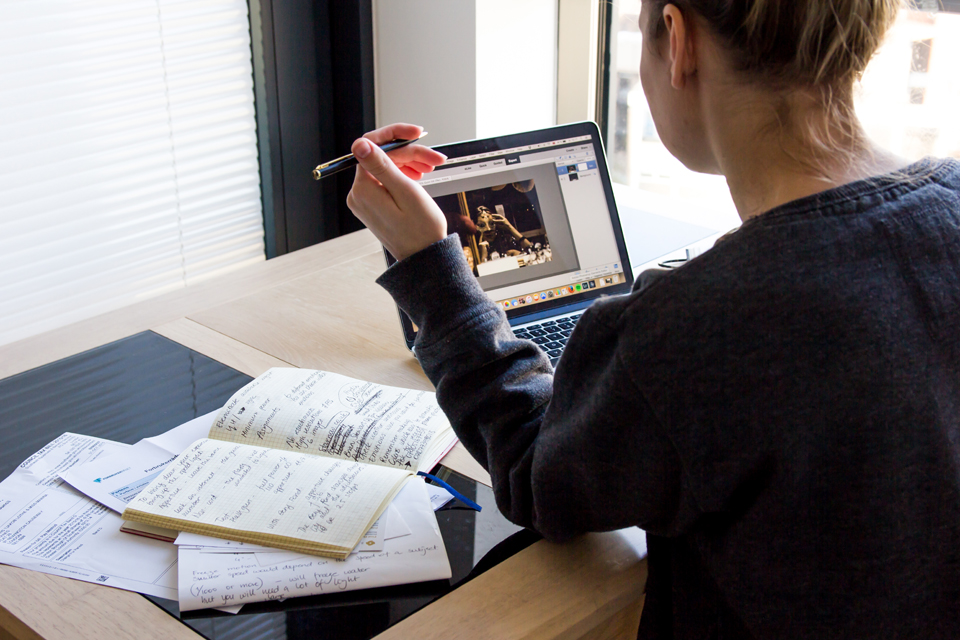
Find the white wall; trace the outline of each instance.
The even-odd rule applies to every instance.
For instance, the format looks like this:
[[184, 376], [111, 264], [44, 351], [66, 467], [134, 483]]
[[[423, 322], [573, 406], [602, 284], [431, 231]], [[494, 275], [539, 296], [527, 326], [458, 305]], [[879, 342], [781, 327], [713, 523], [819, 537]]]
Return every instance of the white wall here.
[[476, 137], [476, 0], [373, 0], [377, 127], [397, 121], [422, 125], [430, 134], [427, 143], [433, 145]]
[[557, 0], [374, 0], [375, 73], [378, 126], [399, 121], [421, 124], [430, 132], [429, 145], [549, 126], [556, 122], [556, 80]]
[[556, 121], [557, 0], [478, 0], [476, 17], [477, 48], [476, 63], [477, 107], [477, 138], [552, 126]]
[[600, 2], [605, 0], [559, 0], [558, 23], [559, 53], [558, 57], [557, 122], [561, 124], [585, 120], [596, 120], [596, 97], [599, 33]]

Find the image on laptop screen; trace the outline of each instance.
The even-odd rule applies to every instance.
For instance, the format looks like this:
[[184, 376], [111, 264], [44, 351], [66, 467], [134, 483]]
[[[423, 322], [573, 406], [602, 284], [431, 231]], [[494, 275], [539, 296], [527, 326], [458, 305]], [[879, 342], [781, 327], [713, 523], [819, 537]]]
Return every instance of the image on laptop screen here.
[[[419, 181], [447, 218], [448, 233], [457, 233], [465, 258], [484, 290], [504, 309], [513, 324], [583, 308], [602, 295], [628, 292], [633, 279], [597, 129], [593, 123], [579, 123], [534, 132], [434, 147], [449, 157], [446, 163]], [[404, 317], [405, 338], [410, 343], [416, 331]]]

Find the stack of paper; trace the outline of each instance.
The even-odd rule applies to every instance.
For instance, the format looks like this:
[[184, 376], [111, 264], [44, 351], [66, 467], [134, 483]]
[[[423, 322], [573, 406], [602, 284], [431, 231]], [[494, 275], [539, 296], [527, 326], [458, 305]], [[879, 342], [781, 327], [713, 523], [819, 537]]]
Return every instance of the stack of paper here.
[[392, 504], [403, 519], [388, 526], [380, 550], [355, 552], [343, 561], [321, 557], [247, 546], [235, 547], [243, 542], [220, 547], [223, 541], [185, 534], [178, 539], [179, 557], [179, 599], [181, 611], [282, 599], [295, 596], [323, 594], [451, 577], [449, 563], [423, 481], [414, 481], [407, 484]]
[[105, 455], [130, 450], [130, 446], [91, 437], [67, 433], [59, 437], [25, 461], [10, 476], [0, 483], [0, 563], [177, 600], [177, 551], [172, 544], [122, 533], [120, 515], [73, 489], [61, 479], [60, 474]]
[[[130, 523], [126, 526], [141, 535], [120, 532], [124, 522], [119, 515], [148, 487], [156, 488], [162, 476], [191, 444], [209, 434], [218, 414], [214, 412], [132, 446], [75, 434], [64, 434], [22, 463], [12, 475], [0, 483], [0, 562], [16, 566], [177, 600], [182, 611], [214, 607], [234, 612], [246, 603], [448, 578], [452, 575], [434, 511], [451, 498], [450, 494], [412, 477], [402, 482], [398, 493], [345, 559], [341, 560], [229, 540]], [[357, 393], [352, 399], [369, 403]]]

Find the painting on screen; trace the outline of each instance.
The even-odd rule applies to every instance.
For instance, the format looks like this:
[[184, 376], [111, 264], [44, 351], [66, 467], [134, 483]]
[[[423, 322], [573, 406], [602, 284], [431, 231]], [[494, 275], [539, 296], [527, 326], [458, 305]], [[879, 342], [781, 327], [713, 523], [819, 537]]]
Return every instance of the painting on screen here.
[[531, 179], [451, 194], [434, 198], [447, 218], [448, 233], [458, 233], [465, 256], [475, 275], [484, 276], [552, 261], [552, 257], [534, 180]]

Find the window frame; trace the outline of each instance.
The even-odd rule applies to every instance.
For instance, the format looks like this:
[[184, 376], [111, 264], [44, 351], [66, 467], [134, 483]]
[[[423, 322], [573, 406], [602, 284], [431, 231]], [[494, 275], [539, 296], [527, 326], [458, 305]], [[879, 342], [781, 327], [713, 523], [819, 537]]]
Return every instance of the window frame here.
[[354, 139], [375, 127], [375, 102], [372, 0], [248, 0], [254, 65], [254, 86], [267, 259], [272, 258], [363, 228], [346, 206], [346, 196], [353, 181], [349, 171], [318, 182], [311, 177], [312, 168], [321, 162], [347, 153]]

